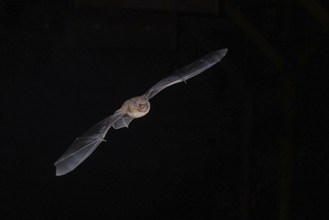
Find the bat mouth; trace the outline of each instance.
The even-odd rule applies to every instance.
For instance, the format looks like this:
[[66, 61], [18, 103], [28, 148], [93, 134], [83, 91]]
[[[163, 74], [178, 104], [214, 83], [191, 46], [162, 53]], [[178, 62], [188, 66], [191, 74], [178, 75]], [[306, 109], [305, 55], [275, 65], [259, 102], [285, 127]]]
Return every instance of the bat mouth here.
[[148, 109], [147, 105], [143, 105], [141, 104], [137, 106], [137, 110], [140, 112], [146, 112]]

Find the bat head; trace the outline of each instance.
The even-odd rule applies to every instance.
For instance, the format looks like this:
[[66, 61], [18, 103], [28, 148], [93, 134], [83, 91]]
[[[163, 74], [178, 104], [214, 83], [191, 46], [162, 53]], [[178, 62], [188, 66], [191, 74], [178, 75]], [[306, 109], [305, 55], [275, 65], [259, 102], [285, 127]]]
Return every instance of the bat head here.
[[138, 118], [143, 116], [147, 114], [149, 112], [150, 108], [150, 103], [146, 97], [144, 96], [140, 96], [130, 99], [130, 102], [128, 106], [128, 110], [127, 114], [132, 117], [134, 118]]

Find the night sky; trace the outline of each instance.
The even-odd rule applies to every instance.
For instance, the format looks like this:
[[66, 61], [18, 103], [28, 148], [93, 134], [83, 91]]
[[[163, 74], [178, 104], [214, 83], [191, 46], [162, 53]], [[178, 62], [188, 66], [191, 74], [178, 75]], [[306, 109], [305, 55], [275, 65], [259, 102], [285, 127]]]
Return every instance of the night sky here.
[[[16, 0], [1, 2], [1, 79], [1, 131], [0, 196], [2, 203], [0, 211], [0, 219], [147, 219], [194, 219], [289, 220], [328, 219], [329, 178], [328, 147], [328, 67], [329, 7], [317, 0], [281, 1], [243, 1], [197, 0], [191, 1], [133, 0], [22, 1]], [[187, 81], [165, 89], [151, 100], [151, 112], [144, 117], [133, 121], [128, 129], [110, 130], [105, 140], [87, 160], [69, 174], [57, 178], [53, 164], [78, 136], [92, 126], [118, 109], [125, 100], [142, 94], [153, 85], [174, 71], [213, 51], [228, 47], [228, 52], [222, 61], [203, 73]]]

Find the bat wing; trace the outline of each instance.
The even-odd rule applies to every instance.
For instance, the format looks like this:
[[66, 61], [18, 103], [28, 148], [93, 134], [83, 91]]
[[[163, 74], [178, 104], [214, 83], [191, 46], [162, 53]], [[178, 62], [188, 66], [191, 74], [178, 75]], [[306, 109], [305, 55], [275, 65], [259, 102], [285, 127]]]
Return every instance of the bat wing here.
[[124, 115], [124, 116], [114, 122], [112, 126], [115, 129], [119, 129], [124, 127], [128, 128], [129, 125], [134, 118], [128, 115]]
[[124, 115], [124, 113], [117, 111], [112, 115], [104, 119], [88, 130], [75, 140], [71, 145], [64, 153], [54, 164], [56, 168], [56, 175], [59, 176], [66, 174], [73, 170], [89, 156], [98, 146], [102, 142], [103, 142], [106, 134], [110, 128], [116, 121], [121, 119]]
[[226, 47], [225, 49], [221, 49], [208, 54], [205, 56], [186, 66], [180, 69], [175, 71], [170, 75], [159, 82], [150, 88], [144, 95], [150, 99], [151, 98], [164, 89], [170, 86], [180, 82], [184, 82], [189, 79], [201, 73], [214, 65], [222, 59], [226, 54], [228, 50]]

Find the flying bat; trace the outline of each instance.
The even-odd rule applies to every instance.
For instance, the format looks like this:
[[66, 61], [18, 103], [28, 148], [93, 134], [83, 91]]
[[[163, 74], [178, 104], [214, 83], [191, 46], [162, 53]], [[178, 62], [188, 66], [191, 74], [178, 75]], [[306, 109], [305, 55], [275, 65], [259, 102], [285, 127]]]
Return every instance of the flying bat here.
[[79, 165], [103, 142], [108, 130], [112, 127], [116, 129], [127, 127], [131, 123], [133, 119], [145, 116], [150, 110], [150, 104], [149, 100], [162, 90], [177, 83], [184, 82], [208, 69], [220, 61], [226, 54], [228, 50], [227, 48], [212, 52], [190, 64], [182, 68], [175, 71], [170, 75], [163, 79], [146, 91], [146, 93], [140, 96], [134, 97], [125, 101], [119, 109], [115, 111], [112, 115], [104, 119], [88, 130], [79, 137], [75, 139], [71, 145], [64, 153], [54, 164], [56, 168], [56, 175], [59, 176], [64, 175], [72, 171]]

